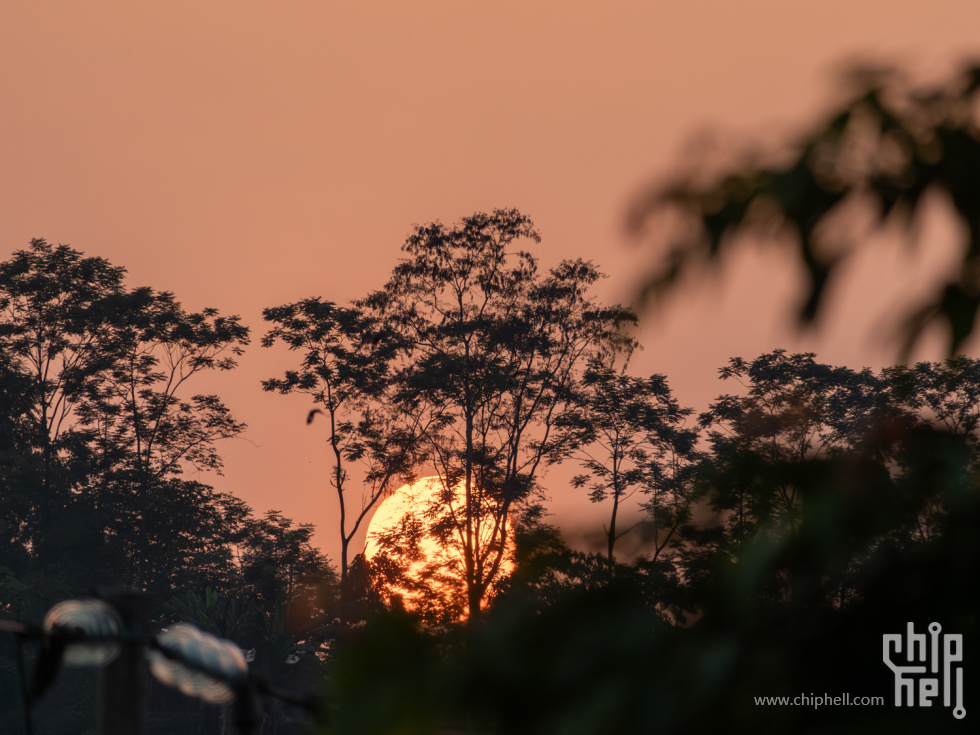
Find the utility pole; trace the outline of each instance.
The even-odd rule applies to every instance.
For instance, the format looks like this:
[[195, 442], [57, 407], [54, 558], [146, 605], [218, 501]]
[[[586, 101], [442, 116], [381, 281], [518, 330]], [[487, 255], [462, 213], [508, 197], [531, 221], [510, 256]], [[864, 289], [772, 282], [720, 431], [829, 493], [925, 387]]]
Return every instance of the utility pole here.
[[102, 668], [99, 673], [95, 725], [95, 735], [146, 735], [146, 702], [148, 674], [144, 650], [145, 625], [147, 612], [147, 602], [145, 596], [130, 590], [121, 588], [99, 589], [100, 596], [117, 610], [123, 625], [123, 639], [122, 650], [116, 659]]

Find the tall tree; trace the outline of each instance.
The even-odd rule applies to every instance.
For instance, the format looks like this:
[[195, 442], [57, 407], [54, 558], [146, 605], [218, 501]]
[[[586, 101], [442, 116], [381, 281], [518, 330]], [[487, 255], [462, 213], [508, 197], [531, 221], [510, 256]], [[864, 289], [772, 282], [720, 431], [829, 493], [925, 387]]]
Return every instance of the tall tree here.
[[393, 403], [421, 429], [426, 463], [443, 479], [437, 501], [420, 512], [445, 549], [454, 548], [462, 562], [463, 582], [469, 619], [478, 620], [485, 597], [499, 577], [513, 531], [512, 513], [533, 507], [539, 494], [536, 475], [548, 451], [552, 427], [571, 399], [572, 389], [589, 357], [628, 342], [617, 330], [634, 319], [632, 313], [620, 307], [601, 308], [586, 292], [601, 275], [590, 262], [565, 260], [544, 275], [539, 274], [536, 259], [527, 252], [510, 249], [519, 241], [541, 241], [529, 218], [514, 210], [494, 210], [491, 214], [477, 213], [449, 228], [439, 223], [417, 226], [402, 248], [408, 257], [396, 266], [388, 283], [361, 303], [401, 338], [402, 344], [395, 366]]
[[[341, 618], [346, 620], [352, 590], [348, 580], [351, 542], [379, 501], [413, 472], [417, 431], [406, 415], [391, 411], [386, 401], [390, 393], [389, 364], [395, 354], [395, 335], [381, 328], [376, 321], [357, 307], [342, 307], [315, 297], [292, 304], [266, 309], [263, 318], [274, 325], [263, 338], [263, 346], [269, 347], [281, 341], [294, 351], [303, 352], [300, 369], [287, 371], [283, 377], [263, 381], [263, 389], [283, 394], [302, 393], [310, 396], [318, 407], [309, 413], [307, 422], [311, 423], [317, 415], [324, 415], [328, 428], [327, 441], [332, 461], [329, 482], [336, 494], [339, 510]], [[351, 503], [352, 484], [360, 484], [359, 503]]]
[[603, 526], [607, 541], [607, 563], [613, 566], [615, 542], [636, 526], [620, 531], [619, 516], [624, 504], [638, 492], [645, 496], [644, 506], [648, 513], [652, 534], [654, 560], [674, 540], [679, 529], [689, 518], [689, 479], [697, 458], [696, 448], [698, 431], [684, 427], [684, 421], [693, 411], [679, 406], [662, 374], [641, 378], [628, 375], [606, 361], [592, 360], [583, 377], [579, 403], [558, 420], [559, 438], [556, 447], [562, 457], [572, 455], [587, 472], [573, 478], [574, 486], [588, 488], [593, 503], [611, 500], [608, 524]]

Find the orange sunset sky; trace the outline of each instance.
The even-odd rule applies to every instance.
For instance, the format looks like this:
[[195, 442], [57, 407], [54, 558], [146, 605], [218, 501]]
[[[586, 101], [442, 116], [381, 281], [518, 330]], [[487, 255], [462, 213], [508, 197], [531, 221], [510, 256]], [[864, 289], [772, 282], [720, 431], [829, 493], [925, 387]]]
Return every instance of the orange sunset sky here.
[[[628, 301], [651, 251], [630, 244], [624, 233], [625, 212], [644, 187], [670, 174], [702, 131], [717, 131], [723, 140], [773, 142], [800, 130], [834, 99], [834, 70], [853, 57], [902, 62], [927, 77], [945, 74], [956, 60], [980, 54], [980, 3], [975, 0], [725, 0], [576, 2], [571, 0], [362, 2], [223, 0], [8, 0], [0, 11], [0, 260], [38, 236], [105, 258], [129, 270], [129, 284], [173, 291], [189, 310], [210, 306], [240, 315], [253, 330], [253, 344], [236, 370], [197, 386], [218, 393], [250, 430], [222, 447], [226, 475], [201, 479], [245, 499], [259, 512], [271, 507], [318, 527], [318, 542], [333, 560], [338, 556], [333, 498], [326, 487], [325, 425], [306, 426], [307, 400], [262, 393], [259, 382], [292, 366], [295, 356], [260, 348], [261, 310], [312, 295], [343, 303], [382, 286], [413, 223], [455, 220], [479, 210], [516, 207], [533, 218], [544, 239], [537, 253], [546, 267], [563, 257], [589, 257], [611, 276], [598, 291], [606, 301]], [[877, 327], [904, 295], [926, 282], [955, 244], [955, 235], [936, 224], [930, 253], [899, 252], [871, 243], [817, 335], [794, 337], [785, 310], [798, 276], [779, 253], [763, 248], [732, 264], [725, 278], [686, 291], [657, 313], [646, 313], [635, 373], [666, 372], [679, 400], [700, 410], [723, 389], [716, 371], [732, 355], [751, 357], [780, 346], [817, 351], [824, 362], [879, 367], [895, 357]], [[556, 501], [556, 520], [572, 527], [589, 502], [554, 472], [544, 479]], [[879, 277], [876, 290], [858, 287], [862, 275]]]

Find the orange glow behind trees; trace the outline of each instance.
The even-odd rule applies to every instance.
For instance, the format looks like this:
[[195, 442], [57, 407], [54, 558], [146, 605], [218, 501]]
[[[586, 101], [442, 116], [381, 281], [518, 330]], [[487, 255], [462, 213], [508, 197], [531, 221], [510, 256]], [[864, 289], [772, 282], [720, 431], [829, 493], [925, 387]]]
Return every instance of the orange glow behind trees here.
[[430, 468], [447, 480], [432, 503], [400, 530], [399, 549], [414, 546], [424, 531], [462, 549], [467, 618], [479, 620], [482, 602], [499, 582], [504, 550], [514, 534], [512, 516], [532, 520], [539, 513], [544, 494], [536, 482], [539, 469], [551, 450], [551, 428], [574, 401], [577, 383], [589, 357], [631, 349], [634, 342], [621, 331], [636, 320], [630, 309], [602, 306], [590, 295], [591, 287], [603, 276], [590, 261], [564, 260], [546, 273], [538, 273], [537, 257], [519, 247], [540, 243], [541, 238], [530, 219], [515, 209], [478, 212], [449, 227], [437, 222], [415, 227], [402, 249], [406, 256], [394, 269], [386, 286], [356, 303], [398, 338], [397, 356], [392, 360], [392, 406], [417, 427], [419, 467]]
[[[466, 618], [466, 597], [463, 547], [459, 541], [450, 538], [442, 542], [432, 531], [431, 518], [461, 506], [464, 501], [462, 486], [457, 485], [452, 494], [453, 502], [450, 507], [442, 502], [448, 490], [441, 477], [432, 476], [420, 478], [398, 489], [379, 506], [369, 525], [364, 554], [373, 564], [380, 593], [386, 604], [403, 606], [437, 622], [459, 621]], [[504, 547], [497, 583], [513, 571], [514, 542], [509, 536]], [[496, 590], [496, 583], [484, 595], [482, 602], [490, 601]], [[487, 545], [492, 541], [489, 529], [485, 529], [481, 541]]]

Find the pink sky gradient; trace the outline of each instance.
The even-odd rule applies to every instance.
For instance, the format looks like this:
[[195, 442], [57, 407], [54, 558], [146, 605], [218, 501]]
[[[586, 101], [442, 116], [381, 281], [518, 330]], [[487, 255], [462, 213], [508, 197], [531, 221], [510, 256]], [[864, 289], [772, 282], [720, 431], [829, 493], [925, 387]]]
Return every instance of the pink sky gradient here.
[[[929, 75], [943, 73], [953, 61], [979, 53], [980, 3], [970, 0], [925, 3], [902, 0], [721, 0], [694, 2], [369, 2], [202, 0], [158, 1], [4, 2], [0, 23], [0, 259], [39, 236], [107, 259], [129, 270], [129, 284], [173, 291], [189, 310], [211, 306], [240, 315], [254, 329], [254, 342], [238, 369], [202, 387], [219, 393], [249, 429], [245, 439], [225, 443], [225, 477], [202, 479], [247, 500], [258, 512], [275, 507], [296, 520], [318, 524], [318, 542], [336, 559], [334, 498], [327, 492], [323, 426], [305, 424], [307, 401], [261, 393], [259, 383], [292, 365], [285, 352], [260, 349], [261, 309], [314, 295], [343, 303], [383, 284], [413, 223], [449, 222], [479, 210], [514, 206], [532, 217], [545, 238], [538, 252], [545, 267], [564, 257], [590, 257], [612, 276], [599, 290], [606, 300], [630, 301], [637, 274], [652, 254], [628, 245], [622, 224], [633, 196], [682, 161], [692, 135], [711, 129], [740, 140], [771, 141], [800, 128], [833, 98], [833, 69], [854, 56], [904, 62]], [[772, 348], [814, 349], [825, 362], [880, 366], [893, 356], [873, 329], [889, 316], [888, 304], [922, 285], [950, 253], [956, 235], [938, 225], [928, 233], [939, 246], [918, 256], [873, 245], [818, 335], [795, 339], [784, 311], [797, 277], [779, 254], [763, 249], [734, 263], [727, 277], [690, 290], [657, 315], [647, 314], [636, 373], [666, 372], [681, 402], [701, 409], [724, 388], [714, 378], [730, 355], [755, 356]], [[562, 521], [588, 510], [588, 503], [554, 474], [549, 485]], [[874, 291], [860, 285], [870, 273], [881, 283]]]

